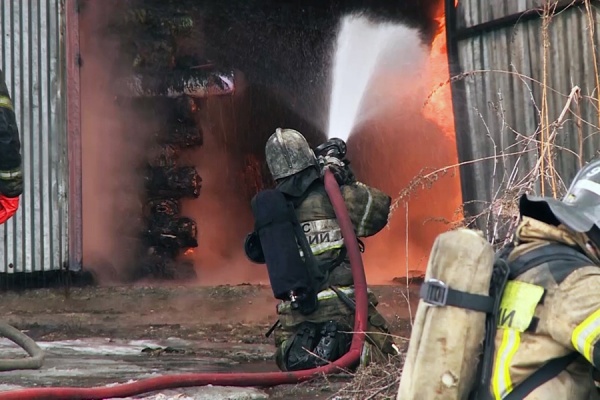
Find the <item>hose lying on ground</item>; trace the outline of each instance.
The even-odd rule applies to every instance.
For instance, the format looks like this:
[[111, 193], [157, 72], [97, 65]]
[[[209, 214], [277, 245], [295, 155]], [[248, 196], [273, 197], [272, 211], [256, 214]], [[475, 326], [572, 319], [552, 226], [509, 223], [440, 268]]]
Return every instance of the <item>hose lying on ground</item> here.
[[0, 335], [12, 341], [18, 345], [29, 354], [30, 357], [22, 359], [0, 359], [0, 371], [22, 370], [29, 369], [41, 369], [45, 356], [44, 351], [37, 345], [35, 341], [14, 327], [0, 320]]
[[137, 382], [117, 385], [109, 387], [81, 388], [67, 387], [24, 389], [0, 392], [0, 400], [50, 400], [122, 398], [160, 390], [187, 387], [193, 387], [209, 385], [245, 387], [249, 386], [264, 387], [275, 386], [283, 384], [293, 384], [309, 380], [323, 374], [337, 373], [341, 370], [354, 367], [358, 362], [362, 353], [367, 325], [368, 303], [366, 279], [360, 251], [354, 229], [338, 185], [332, 173], [326, 169], [325, 174], [325, 188], [332, 204], [343, 235], [344, 242], [349, 256], [354, 283], [356, 305], [354, 331], [350, 350], [339, 359], [328, 365], [308, 370], [288, 372], [250, 373], [200, 373], [169, 375], [141, 380]]

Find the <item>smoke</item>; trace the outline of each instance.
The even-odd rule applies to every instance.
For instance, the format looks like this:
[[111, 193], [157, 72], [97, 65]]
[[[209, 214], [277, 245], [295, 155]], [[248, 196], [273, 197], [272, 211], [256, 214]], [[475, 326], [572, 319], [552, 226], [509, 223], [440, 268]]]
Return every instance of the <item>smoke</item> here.
[[[213, 97], [205, 100], [201, 108], [204, 143], [201, 148], [182, 155], [182, 161], [195, 166], [203, 181], [201, 196], [197, 199], [182, 200], [182, 214], [191, 217], [197, 222], [199, 247], [186, 257], [193, 261], [200, 285], [251, 283], [268, 283], [265, 266], [250, 263], [245, 255], [243, 245], [246, 235], [253, 230], [253, 220], [250, 210], [250, 200], [258, 188], [251, 188], [261, 178], [247, 173], [243, 150], [235, 113], [237, 98], [225, 97]], [[239, 80], [236, 80], [237, 90], [244, 89], [239, 87]]]
[[[439, 62], [446, 61], [426, 46], [415, 48], [414, 44], [418, 39], [418, 31], [411, 30], [397, 39], [378, 65], [362, 107], [364, 123], [355, 130], [356, 134], [349, 139], [349, 156], [359, 179], [396, 197], [412, 183], [425, 169], [425, 173], [457, 163], [457, 152], [453, 129], [448, 133], [448, 124], [438, 123], [438, 118], [447, 122], [447, 118], [436, 117], [433, 121], [426, 116], [424, 106], [435, 86], [446, 81], [448, 77], [447, 69], [440, 68]], [[424, 273], [430, 249], [436, 236], [448, 229], [448, 223], [456, 219], [456, 212], [462, 203], [459, 177], [451, 167], [447, 174], [437, 174], [425, 185], [419, 184], [394, 212], [387, 227], [375, 236], [366, 240], [366, 251], [364, 257], [369, 283], [386, 283], [396, 277], [420, 275]], [[437, 97], [438, 101], [450, 103], [450, 97]], [[451, 112], [451, 107], [436, 107]]]
[[123, 67], [119, 65], [119, 41], [107, 33], [107, 27], [114, 15], [118, 12], [119, 2], [113, 0], [87, 1], [80, 15], [80, 42], [82, 59], [81, 76], [82, 158], [83, 222], [83, 249], [84, 267], [94, 273], [100, 284], [121, 281], [128, 278], [136, 264], [137, 236], [142, 228], [140, 221], [142, 206], [140, 202], [143, 180], [139, 172], [139, 165], [146, 151], [144, 125], [127, 108], [116, 101], [112, 90], [113, 84]]

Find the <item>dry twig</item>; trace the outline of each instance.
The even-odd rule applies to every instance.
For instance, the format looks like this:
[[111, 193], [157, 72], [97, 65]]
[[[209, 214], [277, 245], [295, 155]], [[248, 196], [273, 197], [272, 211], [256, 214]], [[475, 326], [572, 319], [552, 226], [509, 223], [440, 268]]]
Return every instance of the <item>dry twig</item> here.
[[392, 359], [389, 363], [384, 365], [376, 364], [371, 364], [365, 368], [361, 369], [354, 374], [352, 381], [347, 384], [337, 393], [329, 398], [331, 400], [353, 400], [357, 399], [370, 400], [377, 400], [392, 399], [396, 397], [400, 382], [400, 375], [405, 356], [401, 355]]

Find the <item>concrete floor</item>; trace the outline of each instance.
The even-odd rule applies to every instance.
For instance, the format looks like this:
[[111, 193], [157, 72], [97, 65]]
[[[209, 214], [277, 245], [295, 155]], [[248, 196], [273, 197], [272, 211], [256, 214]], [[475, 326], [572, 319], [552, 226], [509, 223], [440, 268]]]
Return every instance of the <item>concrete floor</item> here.
[[[48, 353], [42, 370], [0, 372], [0, 391], [23, 387], [64, 386], [90, 387], [110, 385], [168, 374], [199, 372], [260, 372], [275, 371], [273, 338], [265, 338], [264, 334], [276, 319], [275, 304], [270, 288], [262, 286], [241, 285], [212, 287], [143, 287], [73, 288], [69, 291], [45, 289], [3, 293], [0, 311], [2, 318], [34, 339]], [[279, 400], [283, 399], [316, 400], [334, 399], [345, 378], [330, 377], [297, 385], [284, 385], [269, 389], [205, 387], [163, 391], [128, 398], [161, 400], [174, 399], [260, 399]], [[416, 289], [393, 285], [373, 287], [379, 301], [378, 308], [388, 321], [394, 335], [405, 337], [409, 335], [410, 319], [418, 301]], [[0, 358], [24, 357], [25, 353], [8, 340], [0, 339]], [[148, 348], [176, 348], [176, 353], [141, 351]]]
[[[38, 342], [39, 346], [46, 352], [46, 358], [42, 369], [0, 372], [0, 390], [9, 390], [28, 387], [40, 387], [57, 385], [66, 386], [103, 386], [134, 381], [166, 374], [201, 372], [220, 372], [225, 373], [239, 371], [261, 372], [274, 370], [272, 363], [258, 360], [270, 358], [272, 351], [265, 345], [260, 345], [228, 346], [232, 353], [244, 352], [249, 359], [256, 360], [245, 363], [241, 363], [230, 358], [218, 358], [201, 355], [202, 351], [215, 346], [215, 343], [195, 342], [173, 338], [155, 341], [151, 340], [126, 340], [99, 338], [84, 338], [86, 339]], [[241, 399], [256, 400], [268, 398], [268, 394], [255, 388], [211, 387], [201, 387], [178, 390], [168, 390], [157, 393], [132, 397], [127, 399], [219, 399], [226, 400]], [[0, 343], [0, 353], [5, 358], [19, 358], [25, 356], [24, 352], [10, 341], [1, 338]], [[150, 348], [155, 349], [170, 347], [180, 354], [150, 353], [141, 351]]]

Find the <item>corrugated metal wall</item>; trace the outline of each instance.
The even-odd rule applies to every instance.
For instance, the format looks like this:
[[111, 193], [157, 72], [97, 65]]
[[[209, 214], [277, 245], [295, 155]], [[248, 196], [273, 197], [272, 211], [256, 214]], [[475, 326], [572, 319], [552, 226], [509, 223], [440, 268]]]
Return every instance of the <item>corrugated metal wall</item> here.
[[[480, 212], [491, 201], [528, 174], [537, 162], [540, 119], [542, 108], [544, 68], [542, 20], [538, 11], [516, 14], [540, 5], [543, 1], [517, 0], [460, 0], [455, 15], [450, 15], [454, 5], [447, 4], [451, 74], [459, 77], [453, 84], [453, 91], [460, 161], [480, 160], [462, 168], [464, 199], [476, 202], [471, 212]], [[550, 47], [546, 61], [547, 81], [546, 90], [549, 122], [555, 121], [565, 107], [570, 92], [575, 85], [579, 86], [584, 97], [577, 105], [572, 105], [556, 135], [557, 155], [555, 162], [558, 173], [568, 185], [579, 167], [581, 145], [584, 161], [589, 160], [600, 148], [598, 105], [593, 49], [600, 43], [600, 25], [598, 21], [599, 2], [592, 2], [592, 15], [596, 22], [592, 24], [594, 40], [590, 36], [588, 14], [584, 6], [567, 7], [552, 17], [547, 33]], [[539, 193], [539, 182], [533, 187]], [[566, 2], [558, 2], [559, 8]], [[545, 195], [552, 195], [548, 189]]]
[[459, 29], [478, 25], [492, 21], [514, 14], [542, 6], [545, 0], [488, 0], [484, 2], [480, 0], [459, 0], [458, 4], [459, 12], [459, 18], [457, 21], [457, 28]]
[[68, 242], [67, 237], [67, 195], [68, 183], [66, 129], [63, 0], [1, 0], [0, 5], [0, 28], [1, 38], [0, 60], [14, 104], [21, 136], [25, 186], [18, 214], [0, 228], [0, 273], [58, 270], [67, 259]]

